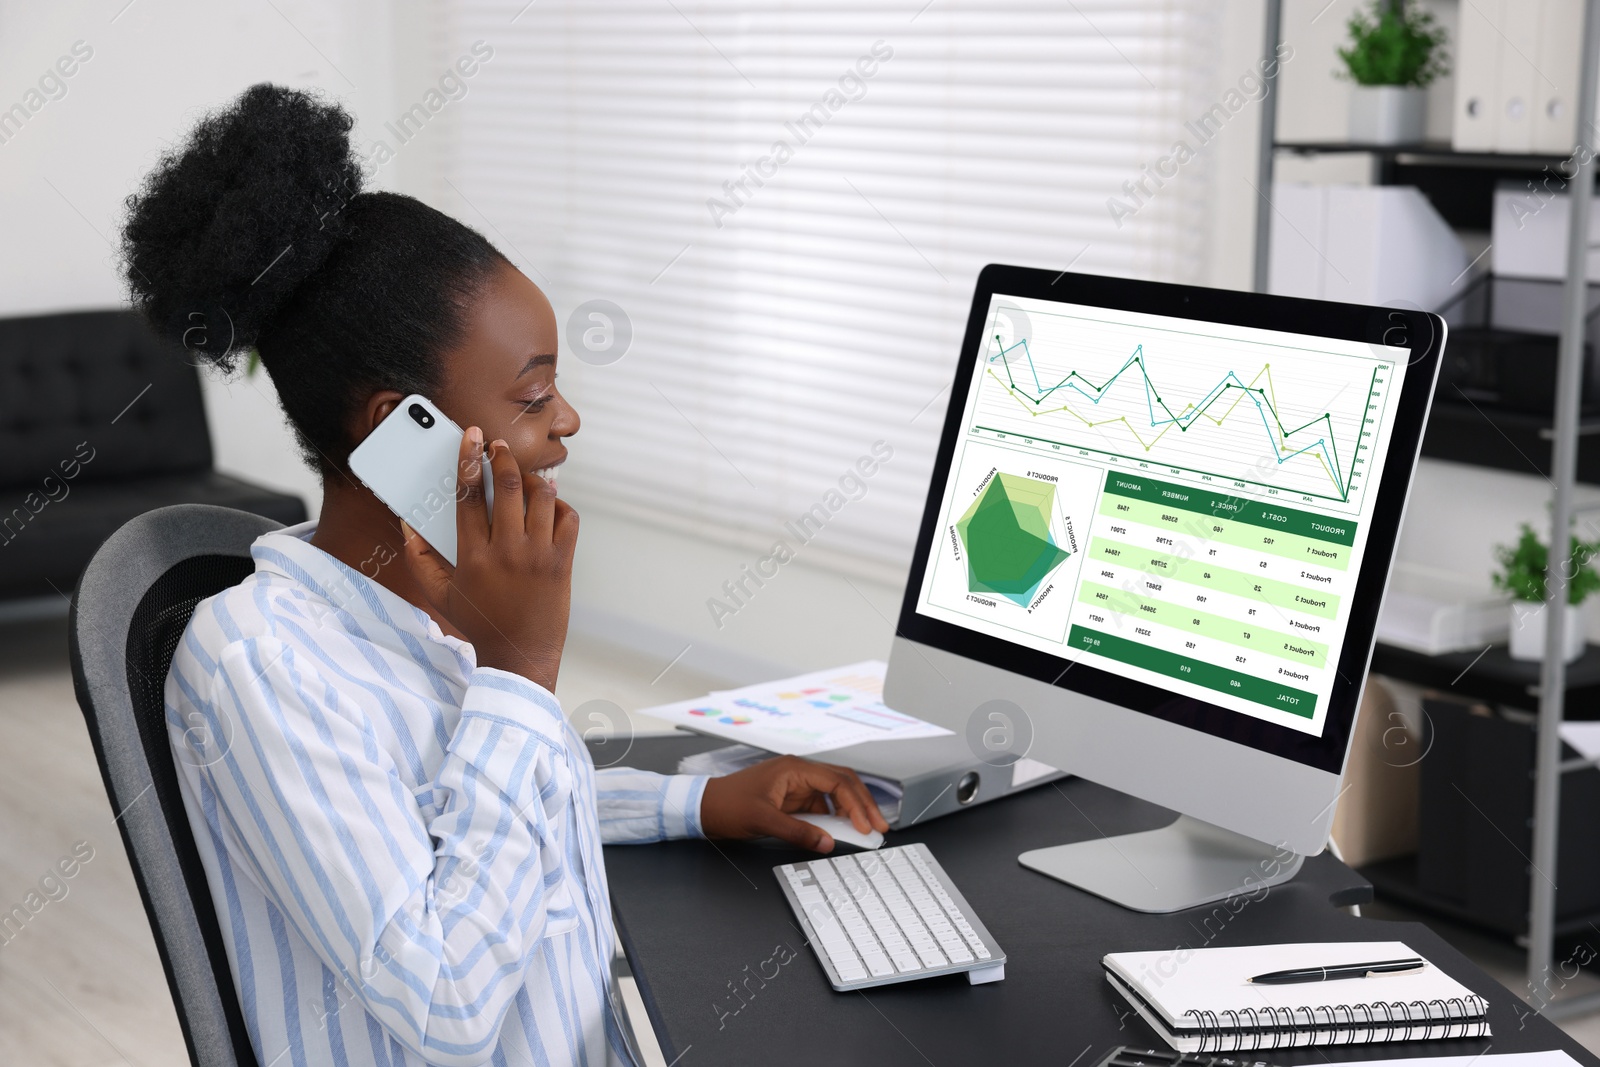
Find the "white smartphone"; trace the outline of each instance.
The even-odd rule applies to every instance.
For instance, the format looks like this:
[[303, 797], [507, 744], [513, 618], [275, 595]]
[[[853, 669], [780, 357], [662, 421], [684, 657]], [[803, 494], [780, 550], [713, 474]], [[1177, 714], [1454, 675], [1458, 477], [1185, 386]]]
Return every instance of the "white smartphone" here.
[[[453, 567], [457, 561], [457, 502], [459, 453], [464, 431], [421, 394], [407, 396], [350, 454], [350, 470], [387, 506], [419, 533]], [[484, 467], [485, 497], [492, 511], [493, 480]]]

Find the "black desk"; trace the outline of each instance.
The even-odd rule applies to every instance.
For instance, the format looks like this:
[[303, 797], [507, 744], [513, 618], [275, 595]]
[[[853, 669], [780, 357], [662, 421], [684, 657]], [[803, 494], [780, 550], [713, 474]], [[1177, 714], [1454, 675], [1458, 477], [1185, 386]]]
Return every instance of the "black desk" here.
[[[605, 848], [605, 858], [619, 935], [667, 1061], [688, 1067], [800, 1064], [932, 1064], [938, 1067], [1047, 1063], [1088, 1067], [1113, 1044], [1159, 1045], [1154, 1034], [1107, 985], [1098, 962], [1107, 951], [1318, 940], [1401, 939], [1490, 1001], [1494, 1053], [1562, 1048], [1587, 1065], [1600, 1063], [1424, 926], [1355, 919], [1331, 906], [1369, 900], [1371, 887], [1328, 854], [1307, 861], [1299, 877], [1232, 914], [1220, 906], [1165, 916], [1136, 915], [1019, 866], [1015, 856], [1028, 848], [1156, 827], [1171, 819], [1165, 810], [1075, 778], [890, 835], [890, 844], [922, 841], [929, 846], [1009, 956], [1001, 983], [971, 987], [964, 977], [939, 978], [847, 994], [835, 993], [796, 927], [771, 867], [804, 857], [793, 849], [744, 843], [692, 841]], [[1483, 1052], [1489, 1039], [1275, 1052], [1273, 1062], [1289, 1064]], [[638, 739], [626, 763], [670, 773], [682, 756], [720, 743], [699, 737]], [[779, 972], [740, 1002], [731, 986], [776, 965]], [[787, 963], [765, 964], [781, 945], [794, 954]]]

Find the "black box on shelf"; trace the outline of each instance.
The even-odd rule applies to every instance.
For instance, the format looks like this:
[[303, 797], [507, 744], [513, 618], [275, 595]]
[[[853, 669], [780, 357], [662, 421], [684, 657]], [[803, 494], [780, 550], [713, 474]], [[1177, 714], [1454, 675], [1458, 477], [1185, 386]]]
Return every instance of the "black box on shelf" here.
[[[1462, 294], [1439, 309], [1451, 328], [1435, 392], [1441, 402], [1469, 402], [1491, 409], [1549, 415], [1553, 412], [1558, 358], [1562, 292], [1561, 281], [1481, 275]], [[1594, 345], [1585, 344], [1583, 363], [1584, 373], [1580, 404], [1585, 413], [1600, 411], [1600, 373], [1596, 366]], [[1590, 330], [1593, 334], [1596, 310], [1600, 310], [1600, 285], [1589, 285]]]
[[[1562, 775], [1557, 869], [1536, 875], [1532, 867], [1535, 725], [1522, 717], [1488, 714], [1456, 702], [1424, 700], [1428, 731], [1426, 755], [1421, 761], [1417, 889], [1455, 915], [1515, 937], [1528, 933], [1531, 877], [1546, 877], [1557, 886], [1557, 921], [1600, 914], [1600, 770], [1590, 767]], [[1563, 760], [1578, 754], [1563, 742]]]
[[[1438, 383], [1441, 399], [1464, 399], [1504, 409], [1549, 415], [1554, 409], [1559, 339], [1554, 336], [1503, 330], [1464, 327], [1451, 333]], [[1580, 406], [1584, 413], [1600, 412], [1600, 399], [1593, 359], [1594, 347], [1585, 343]]]

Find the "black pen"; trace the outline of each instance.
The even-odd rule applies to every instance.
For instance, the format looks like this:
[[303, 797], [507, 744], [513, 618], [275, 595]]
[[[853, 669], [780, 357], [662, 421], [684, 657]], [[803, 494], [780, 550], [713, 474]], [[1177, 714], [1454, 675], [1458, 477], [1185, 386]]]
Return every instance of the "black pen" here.
[[1282, 984], [1314, 982], [1392, 974], [1418, 970], [1426, 966], [1426, 961], [1419, 957], [1322, 967], [1312, 967], [1271, 972], [1247, 979], [1249, 983], [1264, 984]]

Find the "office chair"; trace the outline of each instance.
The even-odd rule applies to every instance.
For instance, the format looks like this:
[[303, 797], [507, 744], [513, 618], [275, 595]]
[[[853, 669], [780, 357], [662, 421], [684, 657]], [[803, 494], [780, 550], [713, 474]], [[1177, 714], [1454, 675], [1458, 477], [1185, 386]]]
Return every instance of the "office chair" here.
[[182, 504], [149, 511], [124, 524], [99, 547], [81, 575], [72, 600], [69, 637], [74, 686], [160, 954], [194, 1067], [257, 1067], [239, 1003], [216, 913], [181, 797], [164, 714], [163, 688], [175, 649], [198, 601], [244, 580], [256, 569], [248, 551], [255, 538], [282, 526], [273, 520], [216, 505]]

